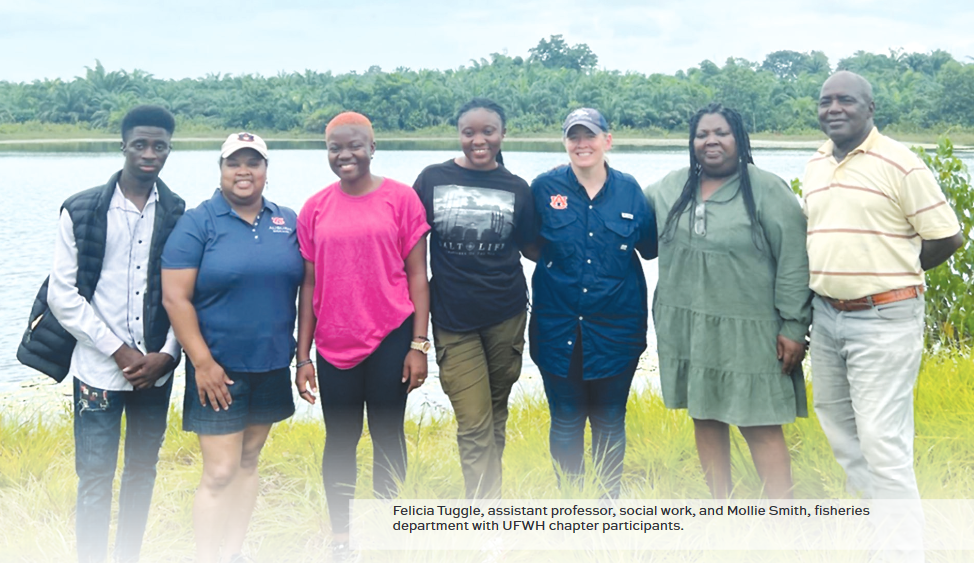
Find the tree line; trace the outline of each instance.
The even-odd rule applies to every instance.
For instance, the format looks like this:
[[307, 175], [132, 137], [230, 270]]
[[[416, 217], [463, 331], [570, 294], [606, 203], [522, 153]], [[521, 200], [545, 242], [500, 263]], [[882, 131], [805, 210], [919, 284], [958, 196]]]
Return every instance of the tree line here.
[[874, 86], [877, 125], [907, 131], [974, 125], [974, 65], [957, 61], [948, 52], [910, 53], [892, 50], [884, 55], [860, 51], [833, 66], [824, 52], [776, 51], [760, 62], [730, 57], [721, 66], [707, 59], [694, 68], [668, 75], [598, 69], [598, 58], [586, 44], [568, 45], [559, 34], [543, 40], [524, 57], [495, 53], [455, 69], [439, 70], [398, 68], [390, 72], [374, 66], [363, 73], [302, 72], [280, 73], [275, 76], [209, 74], [201, 78], [159, 79], [144, 71], [106, 70], [99, 61], [74, 80], [48, 79], [24, 83], [0, 82], [0, 123], [29, 123], [86, 124], [95, 129], [114, 129], [128, 109], [140, 103], [155, 103], [169, 108], [182, 123], [217, 129], [323, 132], [326, 123], [341, 110], [353, 109], [369, 116], [379, 131], [411, 131], [452, 125], [455, 109], [473, 96], [488, 96], [506, 108], [511, 132], [534, 132], [556, 129], [569, 111], [582, 105], [600, 108], [613, 128], [663, 132], [683, 132], [696, 109], [715, 99], [742, 112], [750, 132], [801, 133], [817, 129], [816, 103], [821, 84], [833, 70], [850, 70], [866, 76]]

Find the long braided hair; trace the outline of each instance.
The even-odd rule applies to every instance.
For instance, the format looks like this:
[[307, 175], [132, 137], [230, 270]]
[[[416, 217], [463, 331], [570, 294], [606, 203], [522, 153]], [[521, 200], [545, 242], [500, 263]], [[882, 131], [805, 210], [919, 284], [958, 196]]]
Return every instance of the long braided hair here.
[[749, 137], [740, 114], [733, 109], [725, 107], [719, 103], [713, 102], [695, 112], [689, 123], [689, 147], [690, 167], [687, 180], [679, 197], [670, 210], [666, 220], [661, 239], [672, 240], [680, 217], [695, 199], [695, 195], [702, 175], [702, 167], [696, 158], [694, 143], [699, 122], [704, 115], [719, 114], [725, 118], [732, 130], [738, 154], [738, 171], [740, 178], [740, 189], [750, 222], [753, 242], [760, 251], [764, 249], [764, 238], [759, 227], [753, 193], [748, 172], [748, 164], [753, 164]]
[[[497, 114], [501, 121], [502, 129], [506, 127], [506, 118], [504, 110], [499, 104], [487, 98], [479, 97], [475, 97], [460, 107], [457, 112], [455, 120], [458, 124], [460, 118], [466, 113], [475, 109], [484, 109]], [[494, 158], [498, 164], [503, 165], [504, 163], [500, 149]]]

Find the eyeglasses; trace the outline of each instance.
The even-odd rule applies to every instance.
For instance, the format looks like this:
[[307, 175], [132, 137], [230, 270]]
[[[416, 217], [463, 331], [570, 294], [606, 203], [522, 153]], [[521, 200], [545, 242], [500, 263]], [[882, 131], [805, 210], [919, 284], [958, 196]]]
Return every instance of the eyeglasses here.
[[694, 211], [694, 225], [693, 227], [694, 233], [701, 237], [706, 236], [706, 211], [704, 202], [696, 204]]

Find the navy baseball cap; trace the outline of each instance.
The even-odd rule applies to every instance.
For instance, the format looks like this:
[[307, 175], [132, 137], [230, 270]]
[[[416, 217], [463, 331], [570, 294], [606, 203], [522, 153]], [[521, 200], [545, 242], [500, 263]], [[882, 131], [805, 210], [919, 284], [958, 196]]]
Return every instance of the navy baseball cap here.
[[597, 135], [604, 132], [608, 132], [609, 128], [608, 124], [606, 120], [599, 111], [591, 108], [580, 108], [571, 112], [567, 117], [563, 125], [563, 135], [567, 136], [569, 129], [575, 125], [582, 125]]

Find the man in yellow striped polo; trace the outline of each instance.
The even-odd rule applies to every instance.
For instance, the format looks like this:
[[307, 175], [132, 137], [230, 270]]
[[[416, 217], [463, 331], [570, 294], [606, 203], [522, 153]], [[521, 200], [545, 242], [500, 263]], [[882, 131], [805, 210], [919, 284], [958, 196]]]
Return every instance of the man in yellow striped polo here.
[[872, 122], [875, 108], [870, 83], [858, 74], [842, 71], [833, 74], [821, 88], [818, 110], [820, 125], [829, 138], [807, 165], [803, 184], [811, 287], [815, 294], [810, 351], [815, 409], [837, 459], [847, 474], [847, 488], [868, 498], [919, 499], [913, 464], [913, 394], [922, 352], [924, 308], [924, 271], [942, 264], [964, 243], [959, 224], [932, 173], [916, 155], [899, 143], [879, 133]]

